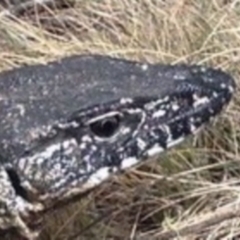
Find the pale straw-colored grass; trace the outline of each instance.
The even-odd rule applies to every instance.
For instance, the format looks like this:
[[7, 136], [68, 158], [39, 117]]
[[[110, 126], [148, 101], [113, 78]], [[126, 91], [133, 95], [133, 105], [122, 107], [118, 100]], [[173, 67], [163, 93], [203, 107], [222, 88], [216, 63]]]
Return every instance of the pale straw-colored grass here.
[[[177, 148], [122, 175], [114, 177], [84, 199], [50, 217], [46, 217], [43, 233], [41, 239], [172, 239], [240, 239], [240, 180], [240, 156], [239, 152], [240, 130], [240, 98], [237, 90], [234, 100], [226, 111], [207, 129]], [[240, 1], [208, 0], [195, 1], [191, 0], [121, 0], [90, 0], [78, 0], [73, 8], [65, 9], [48, 9], [44, 12], [14, 19], [10, 19], [2, 14], [0, 18], [0, 69], [8, 69], [26, 64], [43, 63], [74, 54], [89, 53], [97, 53], [151, 62], [176, 63], [196, 63], [221, 68], [233, 75], [237, 82], [239, 77], [240, 51]]]

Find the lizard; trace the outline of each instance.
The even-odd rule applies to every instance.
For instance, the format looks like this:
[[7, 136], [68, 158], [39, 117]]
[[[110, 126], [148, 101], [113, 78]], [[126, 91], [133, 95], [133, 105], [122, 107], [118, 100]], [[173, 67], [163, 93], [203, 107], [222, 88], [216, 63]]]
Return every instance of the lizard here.
[[60, 203], [68, 203], [72, 199], [79, 199], [81, 195], [96, 188], [112, 176], [134, 167], [144, 161], [181, 143], [189, 136], [193, 136], [222, 112], [231, 100], [236, 88], [235, 80], [227, 73], [222, 70], [199, 65], [151, 63], [95, 54], [84, 54], [67, 57], [44, 64], [25, 66], [0, 73], [0, 228], [3, 232], [14, 228], [21, 237], [30, 240], [36, 239], [40, 232], [30, 225], [40, 219], [42, 214]]

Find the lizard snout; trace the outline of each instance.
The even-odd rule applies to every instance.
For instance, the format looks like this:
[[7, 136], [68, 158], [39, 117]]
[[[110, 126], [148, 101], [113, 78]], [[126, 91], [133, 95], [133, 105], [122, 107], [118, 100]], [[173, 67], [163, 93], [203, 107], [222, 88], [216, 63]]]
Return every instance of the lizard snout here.
[[196, 70], [193, 69], [193, 80], [195, 79], [198, 81], [192, 81], [202, 92], [206, 92], [207, 93], [214, 98], [218, 99], [224, 104], [229, 102], [236, 88], [236, 84], [234, 80], [229, 74], [218, 69], [208, 68], [201, 67]]

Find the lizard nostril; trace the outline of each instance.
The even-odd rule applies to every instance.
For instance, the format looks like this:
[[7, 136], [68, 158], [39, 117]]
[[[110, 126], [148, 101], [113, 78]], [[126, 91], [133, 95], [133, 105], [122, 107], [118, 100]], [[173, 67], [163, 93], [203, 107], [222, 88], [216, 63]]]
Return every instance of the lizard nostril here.
[[14, 189], [17, 195], [22, 197], [24, 199], [28, 201], [29, 200], [27, 192], [21, 185], [21, 183], [18, 175], [16, 171], [12, 168], [7, 168], [6, 171], [8, 175]]

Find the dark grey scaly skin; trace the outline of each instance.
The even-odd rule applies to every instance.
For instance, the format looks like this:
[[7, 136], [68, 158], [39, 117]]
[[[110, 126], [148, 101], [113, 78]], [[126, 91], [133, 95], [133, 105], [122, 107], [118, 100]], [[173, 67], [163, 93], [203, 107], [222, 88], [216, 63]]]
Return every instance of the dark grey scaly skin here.
[[28, 239], [34, 239], [38, 234], [30, 229], [33, 213], [40, 217], [41, 213], [61, 202], [66, 202], [90, 190], [99, 185], [113, 174], [130, 167], [183, 141], [187, 136], [195, 134], [199, 129], [222, 111], [223, 107], [229, 103], [235, 88], [235, 83], [229, 75], [221, 71], [200, 66], [148, 64], [112, 58], [104, 56], [94, 55], [90, 56], [75, 56], [45, 65], [29, 66], [0, 74], [0, 229], [7, 230], [11, 228], [16, 228], [20, 235]]

